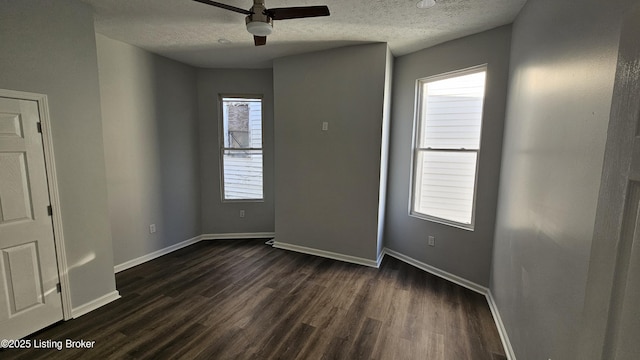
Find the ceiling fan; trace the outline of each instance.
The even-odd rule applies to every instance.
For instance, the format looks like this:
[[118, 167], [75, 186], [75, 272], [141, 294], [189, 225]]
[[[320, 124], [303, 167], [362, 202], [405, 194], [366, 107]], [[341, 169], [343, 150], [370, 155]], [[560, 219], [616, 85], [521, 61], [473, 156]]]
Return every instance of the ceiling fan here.
[[329, 16], [330, 12], [327, 6], [316, 6], [296, 7], [276, 8], [268, 9], [265, 7], [264, 0], [253, 0], [253, 6], [248, 10], [225, 4], [214, 1], [204, 0], [194, 0], [194, 1], [213, 6], [232, 11], [247, 15], [246, 20], [246, 26], [248, 31], [254, 35], [254, 40], [255, 46], [266, 45], [266, 36], [272, 33], [273, 25], [273, 20], [281, 20], [301, 18], [325, 16]]

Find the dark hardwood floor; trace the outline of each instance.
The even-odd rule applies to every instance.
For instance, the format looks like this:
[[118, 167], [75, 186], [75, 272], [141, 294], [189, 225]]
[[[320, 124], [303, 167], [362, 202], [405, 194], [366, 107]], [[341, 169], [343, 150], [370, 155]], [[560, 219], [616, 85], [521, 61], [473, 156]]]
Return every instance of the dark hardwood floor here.
[[27, 338], [34, 342], [40, 340], [95, 340], [93, 349], [65, 349], [61, 351], [38, 349], [0, 351], [0, 358], [31, 359], [395, 359], [506, 359], [488, 304], [483, 296], [386, 256], [380, 270], [272, 248], [259, 240], [229, 241], [204, 241], [117, 274], [117, 287], [123, 298], [77, 319], [57, 324]]

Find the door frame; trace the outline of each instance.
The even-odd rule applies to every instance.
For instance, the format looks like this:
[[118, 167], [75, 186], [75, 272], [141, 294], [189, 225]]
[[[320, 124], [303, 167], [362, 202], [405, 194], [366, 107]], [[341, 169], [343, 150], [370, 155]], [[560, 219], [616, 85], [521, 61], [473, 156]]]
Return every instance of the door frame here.
[[55, 159], [51, 128], [47, 95], [42, 94], [18, 91], [4, 89], [0, 89], [0, 97], [34, 101], [37, 103], [42, 131], [43, 147], [44, 156], [49, 195], [52, 211], [52, 217], [54, 241], [57, 264], [58, 274], [61, 290], [61, 295], [63, 315], [64, 320], [72, 319], [72, 308], [68, 269], [63, 230], [63, 226], [55, 163]]

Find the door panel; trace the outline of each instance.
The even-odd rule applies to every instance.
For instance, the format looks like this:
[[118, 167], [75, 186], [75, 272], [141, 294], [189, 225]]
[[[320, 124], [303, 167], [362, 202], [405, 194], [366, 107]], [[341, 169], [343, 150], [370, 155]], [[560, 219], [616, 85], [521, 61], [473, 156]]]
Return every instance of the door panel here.
[[31, 197], [27, 181], [26, 161], [24, 152], [6, 152], [0, 154], [0, 169], [2, 169], [2, 173], [0, 173], [0, 224], [12, 221], [25, 220], [33, 220], [31, 204]]
[[61, 297], [57, 287], [59, 281], [54, 241], [52, 220], [48, 212], [49, 201], [42, 138], [38, 130], [39, 117], [37, 101], [0, 98], [0, 338], [13, 339], [20, 338], [62, 319], [62, 310]]
[[7, 137], [22, 137], [22, 128], [19, 114], [3, 113], [0, 116], [0, 136]]
[[[640, 244], [638, 230], [634, 235], [629, 262], [624, 292], [621, 309], [620, 308], [619, 325], [617, 331], [618, 336], [616, 343], [615, 360], [637, 360], [640, 356], [640, 343], [637, 338], [640, 334], [640, 312], [638, 308], [640, 301]], [[636, 225], [639, 223], [636, 217]]]
[[5, 249], [2, 249], [5, 267], [3, 275], [8, 286], [8, 291], [10, 303], [10, 307], [9, 311], [12, 316], [24, 310], [43, 303], [44, 297], [41, 284], [42, 284], [37, 256], [37, 242], [32, 242]]

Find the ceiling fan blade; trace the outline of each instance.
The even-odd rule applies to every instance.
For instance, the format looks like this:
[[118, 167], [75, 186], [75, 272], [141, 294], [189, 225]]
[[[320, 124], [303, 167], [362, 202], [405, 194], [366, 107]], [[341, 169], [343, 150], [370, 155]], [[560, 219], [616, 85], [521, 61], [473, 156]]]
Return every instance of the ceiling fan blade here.
[[327, 6], [310, 6], [308, 7], [298, 7], [278, 8], [274, 8], [265, 10], [266, 14], [274, 20], [278, 20], [291, 19], [312, 17], [327, 16], [331, 15]]
[[254, 42], [255, 46], [261, 46], [266, 44], [267, 37], [265, 36], [254, 36]]
[[217, 7], [236, 12], [247, 15], [249, 15], [253, 14], [253, 12], [248, 10], [246, 10], [233, 6], [221, 3], [215, 1], [203, 0], [192, 0], [194, 1], [205, 4]]

